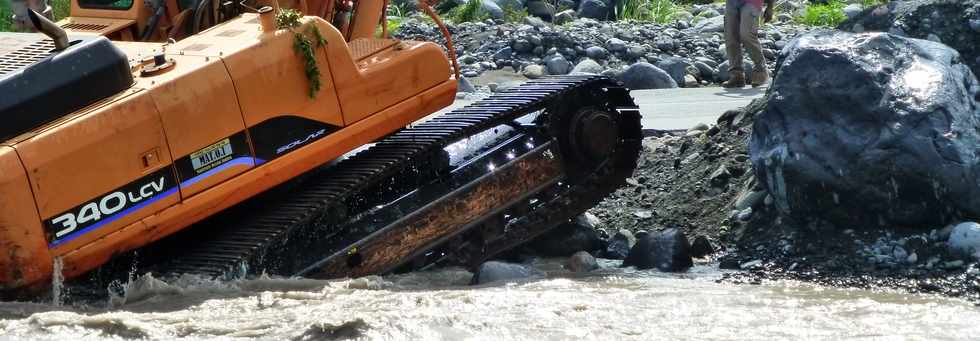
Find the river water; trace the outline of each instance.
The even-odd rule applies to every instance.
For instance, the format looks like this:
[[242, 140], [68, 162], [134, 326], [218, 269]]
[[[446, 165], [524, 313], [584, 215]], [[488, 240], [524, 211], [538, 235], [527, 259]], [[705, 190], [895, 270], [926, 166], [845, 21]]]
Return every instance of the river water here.
[[104, 303], [72, 307], [36, 303], [0, 302], [0, 339], [64, 340], [145, 339], [171, 340], [176, 338], [197, 339], [320, 340], [349, 337], [374, 340], [560, 340], [587, 339], [640, 340], [815, 339], [904, 340], [976, 339], [980, 333], [980, 310], [969, 303], [945, 298], [880, 291], [834, 289], [793, 282], [777, 282], [758, 285], [735, 285], [715, 282], [722, 274], [712, 265], [699, 265], [687, 273], [675, 274], [615, 268], [617, 262], [601, 261], [606, 268], [583, 276], [562, 271], [559, 261], [543, 261], [534, 265], [548, 273], [547, 277], [520, 282], [467, 286], [471, 274], [458, 268], [351, 280], [259, 279], [217, 283], [187, 277], [167, 283], [145, 276], [131, 283], [127, 294]]

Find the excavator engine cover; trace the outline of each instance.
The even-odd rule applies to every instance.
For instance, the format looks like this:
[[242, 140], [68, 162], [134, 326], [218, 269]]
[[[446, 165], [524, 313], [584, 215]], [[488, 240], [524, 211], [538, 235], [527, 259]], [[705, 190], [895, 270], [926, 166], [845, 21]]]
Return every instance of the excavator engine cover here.
[[16, 36], [17, 40], [26, 41], [21, 47], [0, 55], [0, 100], [0, 140], [4, 140], [31, 130], [130, 87], [133, 83], [127, 56], [105, 37], [72, 37], [70, 47], [57, 52], [51, 40], [40, 34], [0, 33], [0, 39]]

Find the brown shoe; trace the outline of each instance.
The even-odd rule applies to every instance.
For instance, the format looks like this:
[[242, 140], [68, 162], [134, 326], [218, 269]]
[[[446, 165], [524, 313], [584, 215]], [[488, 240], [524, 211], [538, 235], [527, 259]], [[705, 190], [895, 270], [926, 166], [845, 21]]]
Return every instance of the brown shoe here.
[[746, 84], [745, 79], [744, 72], [740, 71], [733, 71], [729, 73], [731, 74], [731, 78], [727, 81], [722, 84], [723, 87], [728, 88], [743, 88]]
[[752, 71], [751, 82], [752, 87], [758, 87], [764, 85], [769, 79], [769, 75], [767, 70], [760, 71]]

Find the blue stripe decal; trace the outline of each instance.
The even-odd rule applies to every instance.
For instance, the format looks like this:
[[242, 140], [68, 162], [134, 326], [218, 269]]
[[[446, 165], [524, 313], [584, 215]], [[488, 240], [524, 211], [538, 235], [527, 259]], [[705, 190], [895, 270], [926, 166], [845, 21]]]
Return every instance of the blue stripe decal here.
[[113, 222], [125, 216], [141, 209], [153, 203], [176, 193], [178, 189], [175, 187], [145, 200], [134, 206], [105, 218], [94, 224], [81, 230], [75, 231], [64, 238], [56, 241], [49, 244], [49, 248], [54, 247], [72, 240], [83, 234], [93, 231], [105, 225]]
[[230, 167], [236, 165], [245, 165], [252, 167], [262, 163], [262, 160], [250, 157], [239, 157], [231, 160], [206, 172], [180, 183], [180, 188], [185, 188], [191, 186], [200, 181], [206, 178], [225, 170]]
[[208, 177], [218, 173], [234, 165], [239, 165], [256, 166], [265, 163], [265, 160], [251, 157], [240, 157], [231, 160], [217, 167], [183, 182], [177, 187], [168, 190], [143, 201], [134, 206], [102, 219], [98, 222], [81, 230], [75, 231], [63, 238], [49, 244], [49, 248], [53, 248], [70, 241], [82, 235], [93, 231], [103, 226], [111, 223], [121, 218], [178, 192], [178, 188], [190, 186]]

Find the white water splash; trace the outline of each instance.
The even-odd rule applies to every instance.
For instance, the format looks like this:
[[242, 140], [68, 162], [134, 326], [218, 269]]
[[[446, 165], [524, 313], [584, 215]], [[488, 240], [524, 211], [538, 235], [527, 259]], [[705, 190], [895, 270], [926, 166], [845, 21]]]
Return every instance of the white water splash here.
[[52, 305], [57, 306], [62, 306], [62, 295], [64, 288], [63, 263], [63, 259], [60, 257], [55, 257], [53, 261], [53, 269], [51, 283], [51, 289]]
[[884, 291], [844, 290], [787, 282], [739, 286], [714, 282], [721, 274], [712, 266], [699, 265], [686, 273], [674, 274], [618, 268], [618, 262], [599, 260], [604, 268], [588, 275], [573, 275], [561, 269], [560, 259], [534, 264], [549, 275], [545, 279], [467, 287], [471, 274], [458, 268], [391, 276], [332, 281], [264, 277], [250, 280], [214, 281], [191, 277], [165, 281], [142, 275], [129, 284], [124, 305], [108, 310], [98, 307], [59, 307], [13, 302], [0, 303], [0, 335], [16, 339], [61, 340], [149, 339], [153, 340], [200, 339], [327, 339], [339, 335], [368, 340], [551, 340], [584, 339], [644, 340], [811, 339], [968, 339], [980, 334], [980, 312], [965, 302], [923, 295], [910, 295]]

